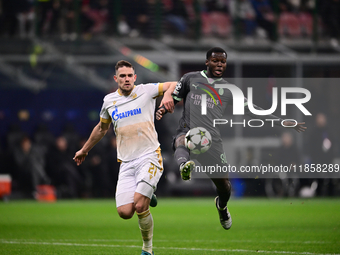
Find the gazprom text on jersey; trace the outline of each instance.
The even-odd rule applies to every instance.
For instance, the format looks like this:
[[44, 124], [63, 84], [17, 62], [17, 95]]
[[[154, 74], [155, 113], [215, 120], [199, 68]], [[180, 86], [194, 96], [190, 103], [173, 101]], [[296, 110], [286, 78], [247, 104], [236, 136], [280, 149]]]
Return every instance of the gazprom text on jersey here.
[[141, 108], [137, 108], [139, 109], [135, 109], [123, 112], [123, 113], [114, 112], [112, 113], [112, 117], [115, 121], [116, 120], [124, 118], [131, 116], [137, 115], [142, 113], [141, 110]]

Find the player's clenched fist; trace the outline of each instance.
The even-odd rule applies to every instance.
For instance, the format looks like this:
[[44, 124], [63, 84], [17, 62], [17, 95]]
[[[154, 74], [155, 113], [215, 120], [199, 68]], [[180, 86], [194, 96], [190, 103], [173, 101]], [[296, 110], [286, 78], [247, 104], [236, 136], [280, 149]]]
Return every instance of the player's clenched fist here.
[[79, 166], [85, 159], [88, 154], [89, 153], [85, 153], [81, 150], [77, 151], [73, 159], [76, 163]]

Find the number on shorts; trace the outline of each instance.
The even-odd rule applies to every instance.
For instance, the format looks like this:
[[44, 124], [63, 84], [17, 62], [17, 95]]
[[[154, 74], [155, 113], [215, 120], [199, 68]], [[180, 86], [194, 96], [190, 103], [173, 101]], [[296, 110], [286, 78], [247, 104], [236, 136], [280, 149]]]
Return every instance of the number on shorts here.
[[157, 167], [153, 166], [155, 165], [151, 163], [151, 167], [149, 168], [148, 173], [150, 173], [150, 179], [151, 179], [155, 176], [157, 171]]

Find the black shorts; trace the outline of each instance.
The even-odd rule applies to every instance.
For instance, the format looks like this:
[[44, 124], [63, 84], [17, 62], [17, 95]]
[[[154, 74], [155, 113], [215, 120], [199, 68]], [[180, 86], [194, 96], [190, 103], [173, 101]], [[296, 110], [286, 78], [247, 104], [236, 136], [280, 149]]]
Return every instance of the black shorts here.
[[213, 140], [212, 145], [209, 149], [209, 150], [204, 153], [200, 154], [195, 154], [191, 153], [190, 156], [192, 159], [196, 159], [200, 164], [205, 166], [212, 165], [226, 165], [227, 163], [225, 152], [224, 152], [222, 143], [214, 141]]
[[[228, 169], [228, 165], [225, 153], [223, 149], [222, 142], [217, 141], [213, 141], [212, 145], [209, 150], [204, 153], [200, 154], [195, 154], [191, 153], [190, 158], [194, 160], [196, 164], [195, 171], [193, 174], [193, 178], [207, 178], [207, 177], [211, 179], [216, 178], [228, 178], [228, 174], [227, 169]], [[209, 173], [208, 169], [214, 169], [217, 170]], [[199, 170], [200, 168], [202, 171], [201, 173]]]

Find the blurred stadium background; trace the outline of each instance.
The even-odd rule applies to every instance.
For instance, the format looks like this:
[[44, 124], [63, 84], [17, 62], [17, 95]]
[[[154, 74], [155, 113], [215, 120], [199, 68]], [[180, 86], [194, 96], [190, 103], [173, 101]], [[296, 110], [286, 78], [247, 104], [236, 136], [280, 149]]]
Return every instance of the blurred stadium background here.
[[[111, 131], [91, 152], [85, 164], [78, 168], [71, 160], [75, 152], [89, 135], [93, 127], [98, 121], [103, 96], [117, 88], [113, 80], [114, 66], [118, 60], [125, 59], [132, 62], [136, 68], [137, 83], [178, 80], [185, 72], [205, 69], [205, 51], [214, 46], [223, 47], [228, 53], [228, 64], [225, 77], [246, 91], [246, 87], [255, 78], [261, 78], [262, 82], [256, 87], [254, 103], [266, 109], [271, 106], [271, 89], [279, 78], [288, 78], [286, 86], [304, 87], [311, 91], [312, 99], [306, 106], [314, 116], [301, 116], [291, 110], [287, 115], [307, 123], [308, 131], [303, 134], [288, 132], [281, 128], [263, 128], [254, 130], [247, 128], [223, 128], [226, 154], [230, 163], [237, 165], [251, 165], [264, 163], [279, 164], [339, 163], [340, 91], [340, 48], [338, 43], [340, 32], [340, 1], [330, 0], [126, 0], [0, 0], [0, 175], [6, 179], [10, 175], [12, 187], [11, 194], [1, 194], [6, 199], [33, 198], [38, 184], [52, 184], [56, 189], [58, 198], [80, 198], [113, 197], [118, 171], [115, 155], [115, 139]], [[238, 197], [247, 196], [293, 197], [298, 196], [340, 196], [340, 183], [338, 179], [289, 179], [282, 177], [274, 179], [245, 179], [233, 178], [233, 195]], [[202, 196], [215, 194], [210, 180], [193, 180], [189, 183], [182, 182], [172, 158], [171, 143], [181, 112], [181, 106], [177, 106], [176, 112], [156, 124], [163, 153], [166, 172], [159, 185], [157, 194], [164, 196]], [[233, 119], [230, 108], [225, 119]]]

